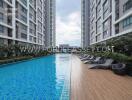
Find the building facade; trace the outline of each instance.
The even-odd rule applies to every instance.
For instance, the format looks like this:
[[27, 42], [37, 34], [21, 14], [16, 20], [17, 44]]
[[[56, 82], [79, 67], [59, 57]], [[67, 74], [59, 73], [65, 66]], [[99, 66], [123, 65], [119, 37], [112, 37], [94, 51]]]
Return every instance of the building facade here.
[[115, 31], [115, 36], [121, 35], [125, 34], [130, 33], [132, 34], [132, 0], [115, 0], [115, 19], [114, 23]]
[[[50, 21], [51, 20], [49, 16], [50, 15], [50, 12], [52, 11], [47, 11], [47, 7], [50, 7], [49, 3], [46, 2], [50, 0], [0, 0], [0, 44], [8, 44], [6, 45], [15, 44], [30, 44], [37, 45], [45, 47], [48, 41], [54, 41], [46, 39], [47, 34], [52, 34], [48, 36], [51, 37], [53, 37], [53, 33], [49, 33], [51, 32], [47, 31], [47, 28], [51, 28], [50, 24], [52, 24], [52, 22], [51, 21], [49, 25], [47, 25], [46, 19], [49, 17]], [[54, 13], [56, 12], [51, 12]], [[48, 45], [51, 46], [53, 45]], [[54, 4], [55, 6], [55, 3]], [[55, 35], [55, 32], [54, 33]]]
[[112, 24], [114, 24], [114, 14], [115, 16], [114, 12], [115, 14], [114, 0], [90, 0], [90, 26], [91, 24], [90, 31], [90, 43], [91, 45], [96, 43], [104, 41], [112, 37], [115, 32], [111, 29], [115, 29], [114, 28]]
[[47, 25], [46, 30], [46, 34], [47, 32], [46, 37], [46, 42], [47, 40], [46, 44], [46, 47], [51, 47], [49, 46], [55, 47], [56, 43], [56, 12], [55, 14], [56, 10], [56, 1], [54, 0], [46, 0], [47, 5], [46, 10], [47, 11], [46, 14], [46, 27]]
[[[98, 43], [105, 42], [105, 41], [110, 39], [114, 37], [116, 37], [129, 33], [131, 34], [132, 32], [132, 0], [90, 0], [90, 45], [92, 45]], [[86, 12], [89, 11], [87, 8]]]
[[83, 44], [81, 44], [83, 48], [88, 47], [90, 44], [90, 0], [81, 0], [81, 43]]

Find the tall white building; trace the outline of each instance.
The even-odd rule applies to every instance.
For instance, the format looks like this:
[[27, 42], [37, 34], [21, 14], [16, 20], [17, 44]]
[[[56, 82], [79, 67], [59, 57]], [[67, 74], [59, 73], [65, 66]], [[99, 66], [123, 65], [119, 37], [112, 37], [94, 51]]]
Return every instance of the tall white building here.
[[81, 0], [81, 44], [83, 48], [87, 48], [86, 47], [90, 46], [90, 0]]
[[[50, 25], [52, 24], [55, 25], [50, 21], [48, 25], [47, 24], [47, 17], [49, 20], [53, 20], [50, 16], [51, 14], [54, 15], [55, 11], [54, 12], [49, 9], [51, 6], [51, 4], [50, 3], [54, 1], [52, 1], [49, 3], [46, 2], [50, 0], [0, 0], [0, 44], [32, 44], [41, 46], [46, 47], [48, 41], [53, 41], [52, 39], [56, 37], [53, 37], [53, 33], [54, 35], [55, 33], [47, 31], [48, 28], [54, 27]], [[50, 40], [47, 39], [47, 35], [49, 35]], [[56, 5], [55, 4], [54, 2], [52, 6]], [[49, 47], [53, 45], [51, 44], [50, 44]], [[48, 9], [50, 10], [47, 10]]]
[[[131, 34], [132, 32], [132, 0], [90, 0], [90, 45], [92, 45], [98, 43], [105, 42], [105, 41], [110, 39], [114, 37], [116, 37], [129, 33]], [[84, 11], [86, 12], [89, 11], [88, 9]], [[86, 22], [88, 21], [83, 21]]]

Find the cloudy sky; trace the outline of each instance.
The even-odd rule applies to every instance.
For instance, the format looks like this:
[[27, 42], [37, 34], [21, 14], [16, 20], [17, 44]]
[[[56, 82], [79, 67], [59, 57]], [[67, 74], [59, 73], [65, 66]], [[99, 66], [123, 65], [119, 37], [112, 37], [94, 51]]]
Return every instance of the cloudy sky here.
[[56, 0], [56, 7], [57, 5], [56, 14], [57, 12], [56, 21], [56, 37], [57, 35], [56, 39], [57, 45], [62, 44], [69, 44], [73, 46], [80, 46], [81, 42], [81, 16], [80, 12], [81, 8], [79, 7], [81, 7], [80, 0]]

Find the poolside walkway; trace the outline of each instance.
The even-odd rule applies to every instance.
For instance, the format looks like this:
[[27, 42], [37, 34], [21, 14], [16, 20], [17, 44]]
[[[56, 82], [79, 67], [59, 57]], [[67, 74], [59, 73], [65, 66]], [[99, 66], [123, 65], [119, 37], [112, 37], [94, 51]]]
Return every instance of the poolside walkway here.
[[113, 74], [113, 72], [112, 71], [104, 70], [100, 70], [88, 69], [87, 65], [83, 64], [79, 59], [77, 56], [72, 56], [72, 64], [71, 81], [71, 100], [132, 100], [132, 77], [124, 76], [120, 76]]

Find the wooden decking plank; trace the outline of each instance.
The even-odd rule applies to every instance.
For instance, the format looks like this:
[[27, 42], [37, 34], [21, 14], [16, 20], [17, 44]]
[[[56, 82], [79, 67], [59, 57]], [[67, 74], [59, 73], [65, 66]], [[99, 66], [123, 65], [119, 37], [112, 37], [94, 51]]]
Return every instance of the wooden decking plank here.
[[88, 69], [88, 65], [87, 64], [83, 64], [78, 58], [77, 56], [73, 56], [72, 59], [72, 64], [71, 81], [71, 100], [131, 100], [132, 98], [132, 77], [126, 76], [121, 76], [115, 75], [112, 71], [106, 70], [100, 70]]

